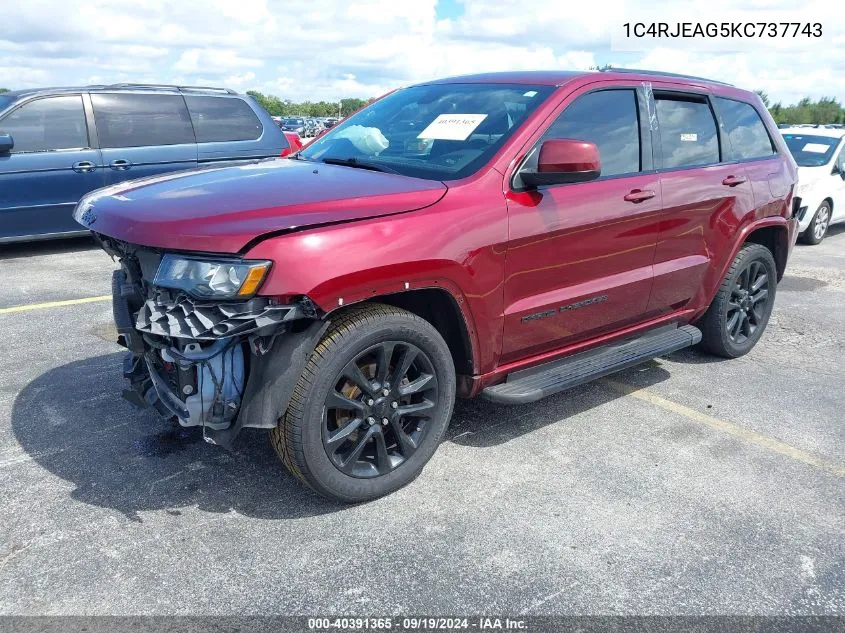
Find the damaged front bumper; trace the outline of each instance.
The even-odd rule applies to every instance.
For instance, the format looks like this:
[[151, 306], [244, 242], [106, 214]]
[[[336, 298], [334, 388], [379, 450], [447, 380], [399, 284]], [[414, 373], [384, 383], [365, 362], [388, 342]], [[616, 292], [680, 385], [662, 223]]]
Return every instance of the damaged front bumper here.
[[284, 306], [266, 297], [257, 297], [244, 301], [200, 301], [180, 292], [154, 287], [144, 281], [143, 258], [121, 254], [122, 269], [113, 272], [112, 286], [114, 318], [120, 344], [128, 349], [123, 369], [130, 386], [122, 395], [136, 406], [154, 408], [165, 417], [175, 417], [181, 426], [201, 426], [206, 441], [230, 447], [243, 427], [273, 428], [284, 410], [305, 363], [325, 327], [308, 300]]

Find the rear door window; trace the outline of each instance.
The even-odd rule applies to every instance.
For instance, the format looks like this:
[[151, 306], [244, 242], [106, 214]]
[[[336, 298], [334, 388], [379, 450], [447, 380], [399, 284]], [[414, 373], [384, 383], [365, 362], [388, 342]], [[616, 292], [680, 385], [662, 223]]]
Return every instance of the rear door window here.
[[118, 148], [186, 144], [195, 142], [191, 121], [184, 99], [181, 95], [154, 94], [114, 94], [92, 93], [91, 96], [101, 148]]
[[601, 164], [601, 177], [607, 177], [639, 172], [641, 168], [640, 145], [640, 135], [637, 110], [636, 92], [631, 89], [614, 89], [589, 93], [578, 98], [570, 104], [545, 133], [542, 140], [554, 138], [576, 139], [595, 143], [599, 149]]
[[261, 136], [263, 129], [261, 122], [247, 103], [240, 98], [207, 96], [185, 96], [198, 143], [240, 141], [256, 140]]
[[13, 111], [0, 122], [0, 132], [11, 134], [14, 145], [12, 152], [16, 153], [85, 148], [89, 146], [88, 133], [81, 95], [64, 95], [39, 99], [25, 104]]
[[755, 108], [749, 104], [734, 100], [722, 98], [715, 98], [714, 103], [727, 132], [728, 142], [729, 160], [745, 160], [766, 157], [773, 155], [775, 151], [772, 141], [763, 122]]
[[663, 168], [667, 169], [706, 165], [719, 163], [720, 159], [716, 122], [706, 99], [672, 97], [655, 94], [655, 107], [660, 130], [660, 141], [662, 152]]

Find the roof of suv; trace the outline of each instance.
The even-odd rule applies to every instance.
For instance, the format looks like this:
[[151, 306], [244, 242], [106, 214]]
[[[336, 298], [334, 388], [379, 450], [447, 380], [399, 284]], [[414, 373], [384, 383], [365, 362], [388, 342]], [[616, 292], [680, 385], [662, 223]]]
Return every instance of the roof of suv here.
[[234, 95], [239, 94], [231, 89], [224, 88], [201, 86], [184, 86], [161, 84], [142, 84], [120, 83], [108, 85], [95, 85], [68, 87], [54, 87], [26, 88], [2, 93], [4, 97], [10, 97], [15, 98], [40, 94], [57, 94], [84, 91], [88, 92], [107, 91], [111, 92], [124, 90], [129, 91], [145, 90], [167, 92], [189, 92], [225, 94]]
[[709, 84], [730, 85], [716, 80], [674, 73], [645, 70], [622, 68], [613, 68], [608, 70], [564, 71], [519, 71], [487, 73], [457, 76], [426, 82], [431, 84], [446, 83], [503, 83], [560, 86], [576, 78], [592, 75], [597, 76], [601, 75], [603, 79], [639, 79], [644, 81], [661, 79], [670, 80], [684, 80], [697, 84]]

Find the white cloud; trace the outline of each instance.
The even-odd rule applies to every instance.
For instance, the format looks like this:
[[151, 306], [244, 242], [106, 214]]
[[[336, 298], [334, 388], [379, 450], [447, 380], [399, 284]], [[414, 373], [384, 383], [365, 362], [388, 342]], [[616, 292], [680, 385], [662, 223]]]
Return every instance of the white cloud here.
[[[256, 89], [294, 100], [374, 96], [399, 86], [440, 76], [512, 69], [576, 69], [606, 63], [709, 76], [752, 89], [763, 88], [774, 98], [789, 102], [807, 95], [845, 97], [845, 23], [842, 6], [822, 0], [708, 0], [706, 5], [688, 0], [659, 5], [648, 0], [612, 0], [608, 2], [552, 2], [532, 5], [521, 0], [463, 0], [461, 16], [438, 17], [436, 0], [141, 0], [130, 3], [96, 0], [70, 4], [65, 0], [7, 1], [2, 8], [4, 27], [0, 35], [0, 85], [7, 87], [123, 81], [210, 83], [243, 90]], [[695, 52], [687, 42], [673, 41], [640, 53], [619, 53], [610, 50], [611, 33], [629, 19], [731, 20], [753, 9], [760, 15], [822, 22], [825, 34], [820, 42], [761, 39], [753, 43], [753, 49], [738, 53]]]
[[219, 49], [191, 49], [183, 52], [171, 69], [181, 73], [209, 73], [216, 74], [222, 72], [248, 68], [255, 68], [263, 66], [263, 60], [243, 57], [233, 50]]

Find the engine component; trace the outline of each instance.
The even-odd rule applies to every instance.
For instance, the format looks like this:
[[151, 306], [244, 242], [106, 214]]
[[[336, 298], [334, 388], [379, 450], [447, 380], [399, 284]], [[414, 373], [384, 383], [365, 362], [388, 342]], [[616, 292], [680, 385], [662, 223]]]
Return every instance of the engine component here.
[[244, 359], [242, 345], [229, 345], [223, 350], [210, 357], [198, 344], [192, 343], [180, 351], [173, 348], [161, 351], [161, 358], [166, 362], [179, 362], [183, 367], [194, 354], [197, 358], [193, 365], [196, 372], [196, 386], [191, 388], [191, 395], [187, 395], [177, 417], [181, 426], [202, 426], [216, 430], [227, 428], [235, 417], [239, 409], [245, 382]]

